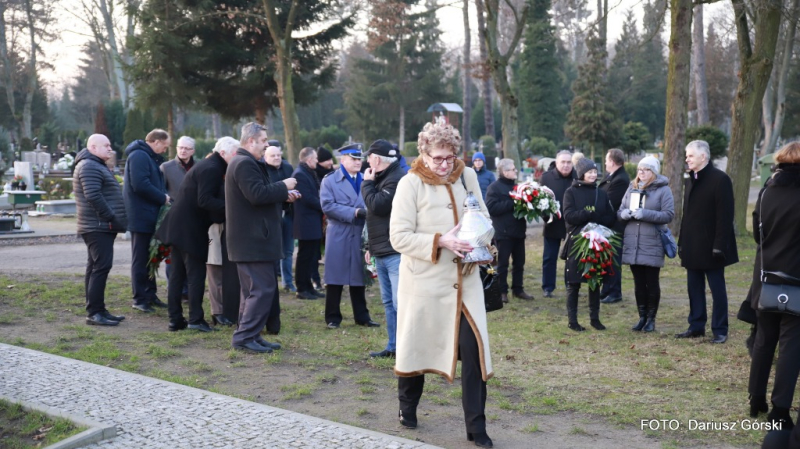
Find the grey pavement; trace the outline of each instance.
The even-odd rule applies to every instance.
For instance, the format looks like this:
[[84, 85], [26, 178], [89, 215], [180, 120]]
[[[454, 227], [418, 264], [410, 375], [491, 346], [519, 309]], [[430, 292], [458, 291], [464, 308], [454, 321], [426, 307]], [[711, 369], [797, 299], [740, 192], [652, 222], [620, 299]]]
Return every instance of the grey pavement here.
[[0, 396], [41, 405], [102, 424], [116, 426], [117, 437], [87, 446], [91, 448], [259, 448], [434, 448], [426, 444], [333, 422], [285, 410], [97, 365], [0, 343]]

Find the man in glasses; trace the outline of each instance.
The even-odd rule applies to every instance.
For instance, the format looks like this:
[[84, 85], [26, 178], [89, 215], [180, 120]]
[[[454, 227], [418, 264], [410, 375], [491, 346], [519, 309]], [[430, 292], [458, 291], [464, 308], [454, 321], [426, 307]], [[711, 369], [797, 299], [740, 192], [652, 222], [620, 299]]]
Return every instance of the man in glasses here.
[[[566, 226], [563, 218], [552, 217], [552, 221], [546, 222], [543, 229], [544, 243], [542, 270], [542, 286], [544, 297], [552, 298], [556, 285], [556, 277], [557, 263], [561, 241], [566, 238]], [[573, 167], [572, 158], [572, 153], [566, 150], [561, 150], [556, 157], [556, 167], [543, 174], [540, 180], [540, 184], [549, 188], [554, 192], [556, 200], [561, 203], [563, 213], [563, 199], [565, 191], [569, 188], [576, 177]]]

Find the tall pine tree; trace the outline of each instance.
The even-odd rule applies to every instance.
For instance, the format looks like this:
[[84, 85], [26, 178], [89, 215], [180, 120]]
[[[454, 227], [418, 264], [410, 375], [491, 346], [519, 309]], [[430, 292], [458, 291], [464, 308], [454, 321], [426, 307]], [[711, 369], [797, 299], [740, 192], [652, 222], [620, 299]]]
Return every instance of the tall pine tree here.
[[520, 58], [520, 68], [517, 78], [519, 82], [521, 122], [520, 130], [530, 138], [543, 137], [557, 144], [563, 139], [563, 129], [568, 107], [568, 99], [564, 98], [565, 75], [560, 69], [559, 53], [557, 51], [557, 40], [550, 16], [551, 0], [533, 0], [530, 15], [530, 21], [525, 33], [525, 46]]
[[574, 144], [587, 147], [593, 159], [596, 153], [619, 144], [621, 140], [621, 124], [617, 117], [616, 112], [608, 96], [606, 80], [606, 64], [607, 54], [603, 41], [596, 26], [591, 29], [586, 42], [588, 54], [588, 59], [579, 69], [579, 75], [573, 86], [574, 97], [565, 127], [565, 132]]

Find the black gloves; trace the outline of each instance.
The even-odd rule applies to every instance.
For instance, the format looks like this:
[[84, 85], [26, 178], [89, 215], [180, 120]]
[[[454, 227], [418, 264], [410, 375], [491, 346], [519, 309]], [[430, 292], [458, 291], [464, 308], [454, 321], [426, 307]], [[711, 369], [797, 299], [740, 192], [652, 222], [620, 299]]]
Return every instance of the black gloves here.
[[713, 257], [715, 261], [719, 261], [724, 262], [726, 258], [724, 253], [720, 250], [716, 249], [713, 249], [712, 254]]
[[365, 209], [360, 209], [359, 207], [356, 212], [356, 217], [359, 218], [366, 218], [366, 216], [367, 214]]

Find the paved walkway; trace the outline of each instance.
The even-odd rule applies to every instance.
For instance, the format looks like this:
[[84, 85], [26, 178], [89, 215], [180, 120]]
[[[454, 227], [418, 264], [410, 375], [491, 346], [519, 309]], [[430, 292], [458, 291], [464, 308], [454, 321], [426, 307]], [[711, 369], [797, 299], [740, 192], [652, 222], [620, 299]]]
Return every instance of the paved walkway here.
[[117, 426], [117, 437], [86, 447], [95, 448], [324, 448], [433, 448], [429, 445], [321, 419], [114, 369], [18, 347], [0, 344], [0, 396], [43, 405], [104, 424]]

